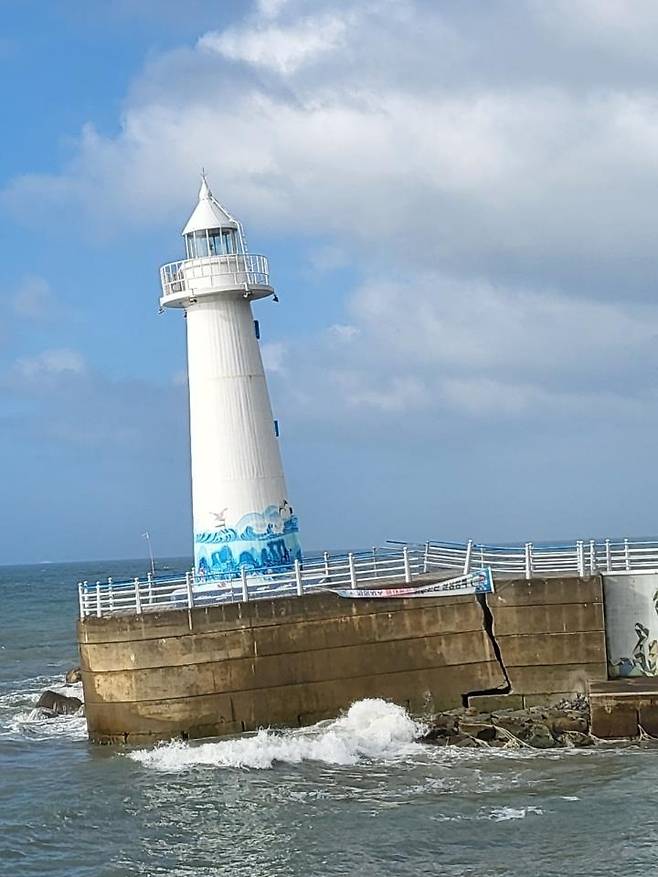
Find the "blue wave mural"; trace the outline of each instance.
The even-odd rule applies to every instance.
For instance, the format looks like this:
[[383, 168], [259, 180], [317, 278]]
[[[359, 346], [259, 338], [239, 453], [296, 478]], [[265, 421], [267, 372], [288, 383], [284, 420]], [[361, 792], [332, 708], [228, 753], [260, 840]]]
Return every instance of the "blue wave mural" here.
[[195, 564], [198, 575], [208, 579], [238, 576], [243, 566], [249, 572], [273, 573], [292, 569], [296, 560], [303, 560], [298, 535], [298, 520], [286, 501], [282, 507], [270, 506], [261, 513], [250, 513], [242, 517], [234, 527], [222, 527], [217, 530], [195, 533]]

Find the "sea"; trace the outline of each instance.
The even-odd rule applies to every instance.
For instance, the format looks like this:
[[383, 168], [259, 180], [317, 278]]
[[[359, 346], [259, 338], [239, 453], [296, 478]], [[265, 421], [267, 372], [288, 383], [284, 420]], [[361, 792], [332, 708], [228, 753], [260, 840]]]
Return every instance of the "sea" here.
[[[397, 706], [374, 698], [357, 702], [335, 719], [303, 730], [265, 730], [231, 739], [172, 743], [146, 748], [95, 746], [87, 742], [84, 716], [48, 718], [34, 706], [46, 687], [81, 697], [81, 686], [65, 686], [64, 673], [76, 663], [77, 580], [143, 575], [144, 561], [0, 567], [0, 875], [10, 877], [119, 877], [134, 875], [265, 877], [297, 875], [445, 875], [449, 877], [614, 875], [646, 877], [658, 871], [658, 748], [653, 744], [603, 744], [587, 750], [474, 749], [440, 748], [417, 742], [424, 725]], [[186, 568], [186, 558], [172, 562], [172, 567]]]

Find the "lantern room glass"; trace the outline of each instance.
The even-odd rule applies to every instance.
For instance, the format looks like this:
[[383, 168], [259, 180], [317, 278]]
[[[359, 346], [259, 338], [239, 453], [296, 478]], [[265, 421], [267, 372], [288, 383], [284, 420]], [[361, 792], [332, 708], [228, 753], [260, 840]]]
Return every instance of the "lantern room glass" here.
[[186, 258], [191, 259], [234, 254], [238, 253], [238, 238], [236, 230], [232, 228], [214, 228], [216, 229], [200, 230], [185, 235]]

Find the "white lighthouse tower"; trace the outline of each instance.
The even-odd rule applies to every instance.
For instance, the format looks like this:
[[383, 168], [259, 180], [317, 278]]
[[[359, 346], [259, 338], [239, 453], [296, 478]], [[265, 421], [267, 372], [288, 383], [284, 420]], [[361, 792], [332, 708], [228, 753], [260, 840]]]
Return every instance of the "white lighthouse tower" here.
[[199, 574], [209, 577], [236, 575], [242, 567], [267, 572], [289, 569], [301, 557], [297, 519], [289, 503], [278, 442], [278, 427], [273, 417], [251, 305], [252, 300], [273, 296], [266, 257], [248, 253], [242, 225], [213, 197], [204, 175], [197, 205], [183, 230], [186, 259], [161, 267], [162, 296], [161, 307], [183, 308], [186, 316], [190, 415], [195, 568]]

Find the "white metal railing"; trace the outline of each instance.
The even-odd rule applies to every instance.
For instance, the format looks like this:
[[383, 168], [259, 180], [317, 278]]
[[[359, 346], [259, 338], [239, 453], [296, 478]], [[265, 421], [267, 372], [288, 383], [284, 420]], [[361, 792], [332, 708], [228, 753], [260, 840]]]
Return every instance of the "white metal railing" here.
[[491, 568], [492, 572], [508, 576], [519, 576], [527, 579], [547, 574], [572, 573], [581, 576], [596, 572], [608, 573], [658, 570], [658, 541], [638, 541], [605, 539], [550, 545], [535, 545], [530, 542], [521, 545], [505, 546], [481, 544], [470, 541], [466, 543], [428, 542], [421, 545], [410, 543], [389, 543], [393, 545], [405, 544], [409, 547], [424, 551], [427, 569], [457, 569], [466, 572], [473, 568]]
[[413, 577], [425, 571], [423, 551], [405, 545], [394, 548], [374, 548], [370, 551], [331, 555], [326, 552], [312, 561], [301, 563], [297, 561], [292, 569], [279, 572], [263, 573], [242, 569], [239, 577], [210, 579], [200, 576], [193, 571], [170, 578], [155, 578], [149, 574], [145, 579], [136, 578], [127, 582], [115, 582], [111, 579], [93, 582], [83, 581], [78, 584], [80, 614], [82, 618], [93, 616], [99, 617], [118, 612], [140, 613], [171, 608], [190, 608], [211, 604], [307, 594], [332, 588], [353, 588], [370, 586], [374, 582], [400, 581], [411, 582]]
[[530, 579], [536, 576], [555, 574], [574, 574], [581, 577], [596, 572], [608, 573], [658, 570], [658, 541], [607, 540], [536, 546], [532, 543], [512, 546], [440, 542], [412, 543], [390, 542], [387, 546], [365, 551], [331, 555], [327, 553], [303, 563], [296, 562], [293, 569], [279, 572], [263, 573], [242, 569], [239, 577], [211, 579], [201, 577], [193, 571], [169, 578], [136, 578], [128, 582], [100, 581], [78, 583], [80, 617], [99, 617], [119, 612], [138, 614], [150, 611], [200, 606], [306, 594], [334, 588], [372, 587], [372, 583], [396, 581], [410, 582], [417, 576], [438, 571], [460, 571], [465, 574], [473, 570], [487, 568], [499, 576]]
[[216, 285], [221, 287], [233, 284], [237, 287], [245, 285], [269, 286], [269, 270], [267, 257], [261, 255], [237, 253], [211, 256], [168, 263], [161, 267], [160, 272], [163, 298], [188, 293], [192, 295], [199, 291], [198, 282], [205, 281], [209, 287]]

